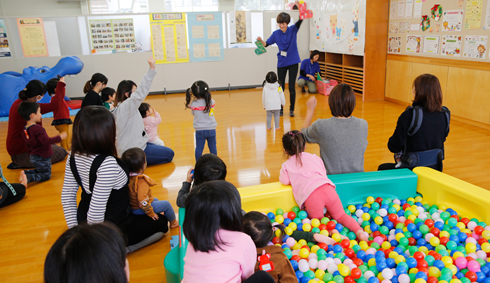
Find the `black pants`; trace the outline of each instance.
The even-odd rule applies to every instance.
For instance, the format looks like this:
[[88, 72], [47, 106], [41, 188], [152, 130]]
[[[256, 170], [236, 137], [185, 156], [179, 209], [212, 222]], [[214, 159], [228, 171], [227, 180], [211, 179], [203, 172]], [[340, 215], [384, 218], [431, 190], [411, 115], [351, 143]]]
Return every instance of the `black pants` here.
[[25, 196], [26, 190], [24, 186], [25, 185], [11, 183], [12, 186], [16, 192], [16, 196], [14, 196], [12, 192], [8, 186], [2, 182], [0, 184], [1, 188], [0, 189], [0, 197], [2, 197], [2, 200], [0, 200], [0, 208], [14, 203], [19, 201], [20, 200]]
[[[385, 163], [380, 165], [379, 164], [378, 171], [387, 170], [396, 169], [400, 169], [395, 167], [396, 163]], [[440, 165], [431, 165], [425, 166], [423, 167], [428, 167], [439, 171], [442, 172], [442, 161]], [[411, 170], [414, 168], [407, 168]]]
[[[290, 105], [290, 111], [294, 111], [295, 105], [296, 92], [295, 89], [296, 79], [298, 72], [298, 64], [294, 64], [289, 66], [283, 67], [279, 67], [277, 68], [278, 78], [281, 83], [281, 88], [282, 86], [283, 91], [285, 91], [285, 81], [286, 75], [289, 69], [289, 81]], [[283, 109], [281, 105], [281, 113]]]
[[242, 281], [242, 283], [275, 283], [275, 281], [272, 276], [265, 271], [264, 271], [261, 270], [256, 272], [246, 280]]

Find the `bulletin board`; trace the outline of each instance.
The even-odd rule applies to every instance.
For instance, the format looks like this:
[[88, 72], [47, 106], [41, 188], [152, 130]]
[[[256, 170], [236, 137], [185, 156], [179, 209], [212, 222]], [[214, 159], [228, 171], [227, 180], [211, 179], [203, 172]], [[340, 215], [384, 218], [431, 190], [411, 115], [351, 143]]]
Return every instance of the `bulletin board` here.
[[314, 1], [308, 2], [307, 8], [313, 11], [313, 17], [310, 21], [310, 50], [317, 50], [327, 52], [358, 55], [364, 56], [365, 38], [366, 6], [366, 0], [329, 0], [327, 1]]
[[222, 25], [223, 19], [223, 12], [194, 12], [190, 13], [187, 13], [188, 26], [189, 32], [189, 53], [190, 61], [192, 62], [213, 61], [224, 60], [224, 52], [223, 29]]
[[103, 19], [89, 20], [89, 26], [92, 50], [97, 51], [109, 51], [116, 50], [114, 51], [131, 50], [135, 48], [135, 34], [133, 20], [131, 17], [126, 19]]
[[180, 63], [189, 62], [189, 59], [187, 45], [187, 38], [186, 13], [160, 13], [158, 14], [150, 14], [151, 38], [153, 56], [155, 59], [157, 64]]
[[448, 1], [434, 0], [407, 0], [403, 1], [390, 1], [388, 41], [388, 54], [411, 55], [415, 56], [432, 57], [443, 59], [466, 60], [484, 62], [490, 62], [490, 58], [488, 48], [490, 48], [488, 42], [490, 34], [490, 0], [452, 0]]

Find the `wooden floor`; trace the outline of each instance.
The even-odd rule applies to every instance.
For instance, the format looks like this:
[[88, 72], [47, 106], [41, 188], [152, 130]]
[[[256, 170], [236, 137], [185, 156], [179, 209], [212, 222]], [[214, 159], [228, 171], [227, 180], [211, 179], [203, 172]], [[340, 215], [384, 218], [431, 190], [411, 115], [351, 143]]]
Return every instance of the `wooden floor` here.
[[[228, 166], [227, 180], [239, 187], [261, 184], [278, 181], [280, 167], [285, 158], [282, 148], [281, 138], [284, 132], [291, 129], [301, 129], [306, 111], [305, 103], [310, 95], [300, 94], [298, 89], [295, 117], [291, 119], [287, 113], [281, 120], [282, 129], [278, 131], [267, 131], [265, 126], [266, 114], [262, 107], [261, 90], [246, 90], [214, 92], [212, 95], [216, 102], [215, 115], [218, 123], [217, 132], [218, 154]], [[42, 282], [44, 260], [48, 250], [61, 233], [66, 229], [60, 198], [63, 183], [65, 162], [53, 164], [52, 177], [50, 181], [29, 186], [26, 196], [22, 201], [0, 210], [0, 282]], [[170, 200], [176, 210], [175, 199], [188, 170], [194, 163], [194, 130], [192, 126], [193, 119], [190, 110], [184, 110], [184, 94], [173, 94], [167, 96], [159, 95], [151, 96], [146, 100], [161, 114], [163, 121], [159, 127], [159, 134], [164, 143], [175, 151], [174, 162], [164, 165], [150, 166], [145, 172], [159, 184], [152, 192], [157, 198]], [[490, 190], [490, 130], [477, 127], [453, 119], [446, 144], [446, 157], [443, 172]], [[354, 116], [367, 120], [369, 127], [368, 139], [369, 143], [365, 155], [365, 171], [374, 171], [380, 163], [393, 161], [392, 155], [387, 148], [387, 141], [393, 132], [398, 117], [405, 107], [389, 102], [362, 102], [358, 100]], [[170, 236], [178, 234], [178, 229], [174, 229], [158, 243], [129, 255], [131, 282], [165, 282], [163, 259], [169, 249]], [[7, 123], [3, 121], [0, 125], [0, 161], [4, 168], [7, 179], [15, 183], [18, 179], [20, 170], [9, 170], [5, 167], [11, 162], [5, 148]], [[318, 104], [314, 119], [331, 117], [326, 97], [317, 94]], [[51, 119], [43, 119], [48, 135], [56, 135], [56, 130], [51, 125]], [[319, 150], [317, 145], [308, 145], [307, 151], [318, 154]]]

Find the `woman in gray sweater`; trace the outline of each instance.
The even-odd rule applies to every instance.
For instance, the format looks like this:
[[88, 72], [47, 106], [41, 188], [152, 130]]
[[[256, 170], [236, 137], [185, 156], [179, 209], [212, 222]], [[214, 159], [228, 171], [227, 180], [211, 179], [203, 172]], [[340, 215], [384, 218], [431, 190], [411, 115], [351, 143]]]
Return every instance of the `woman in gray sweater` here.
[[315, 97], [311, 97], [307, 102], [307, 112], [302, 130], [307, 142], [320, 144], [320, 154], [328, 174], [338, 174], [358, 172], [364, 172], [364, 153], [368, 143], [367, 139], [368, 127], [367, 122], [363, 119], [358, 118], [351, 116], [356, 104], [356, 97], [352, 88], [346, 84], [338, 84], [331, 92], [328, 99], [330, 110], [333, 117], [326, 119], [319, 119], [312, 123], [312, 119], [317, 103]]
[[143, 119], [138, 109], [141, 104], [148, 95], [153, 79], [156, 75], [154, 58], [150, 58], [148, 61], [150, 67], [139, 86], [139, 87], [132, 81], [128, 80], [124, 80], [120, 82], [117, 89], [113, 112], [116, 122], [116, 146], [118, 155], [121, 156], [127, 149], [135, 147], [141, 148], [145, 152], [148, 165], [166, 163], [171, 162], [174, 156], [173, 150], [167, 147], [154, 144], [148, 143], [148, 135], [145, 131]]

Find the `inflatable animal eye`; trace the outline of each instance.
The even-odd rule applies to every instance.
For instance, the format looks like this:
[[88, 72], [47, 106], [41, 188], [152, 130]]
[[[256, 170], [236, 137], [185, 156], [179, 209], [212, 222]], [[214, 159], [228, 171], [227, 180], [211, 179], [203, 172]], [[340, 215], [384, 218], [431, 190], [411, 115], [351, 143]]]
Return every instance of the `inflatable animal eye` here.
[[41, 68], [40, 73], [45, 73], [47, 71], [43, 69], [42, 70]]

